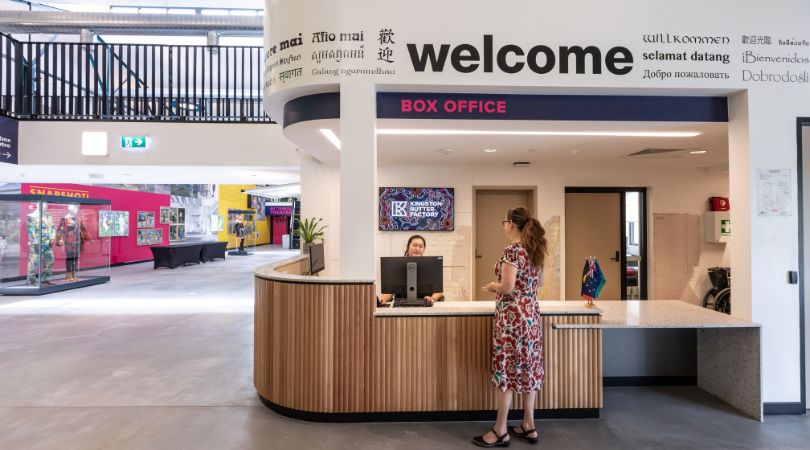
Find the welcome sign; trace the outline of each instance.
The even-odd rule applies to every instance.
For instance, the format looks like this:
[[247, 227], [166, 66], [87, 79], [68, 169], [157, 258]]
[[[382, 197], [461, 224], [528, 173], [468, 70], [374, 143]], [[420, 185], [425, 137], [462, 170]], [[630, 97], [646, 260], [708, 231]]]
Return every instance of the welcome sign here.
[[379, 191], [379, 231], [454, 231], [454, 188], [388, 187], [382, 187]]

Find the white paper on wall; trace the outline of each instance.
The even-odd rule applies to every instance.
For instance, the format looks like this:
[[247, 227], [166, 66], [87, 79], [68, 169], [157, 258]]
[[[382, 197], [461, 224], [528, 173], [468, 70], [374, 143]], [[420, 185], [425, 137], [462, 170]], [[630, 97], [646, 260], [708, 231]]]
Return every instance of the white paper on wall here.
[[761, 168], [757, 170], [757, 206], [758, 216], [771, 216], [786, 217], [791, 215], [790, 203], [792, 186], [791, 169], [783, 168]]

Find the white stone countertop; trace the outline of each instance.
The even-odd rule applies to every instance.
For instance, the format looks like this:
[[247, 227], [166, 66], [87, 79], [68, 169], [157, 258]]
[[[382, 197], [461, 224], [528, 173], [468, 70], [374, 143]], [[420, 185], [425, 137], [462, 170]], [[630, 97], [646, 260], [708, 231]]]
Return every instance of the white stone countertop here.
[[[540, 301], [541, 313], [545, 315], [601, 314], [600, 324], [554, 324], [555, 329], [666, 328], [759, 328], [759, 324], [737, 318], [678, 300], [656, 300], [636, 301], [596, 300], [596, 308], [585, 308], [586, 302], [578, 300], [562, 301]], [[374, 312], [375, 317], [433, 316], [472, 316], [493, 315], [495, 311], [495, 301], [447, 301], [435, 303], [433, 307], [378, 307]], [[253, 273], [260, 278], [284, 282], [322, 284], [372, 284], [377, 281], [371, 279], [358, 279], [336, 276], [313, 276], [288, 274], [277, 272], [274, 268], [307, 259], [305, 254], [256, 268]]]
[[[445, 301], [436, 303], [431, 307], [394, 307], [386, 306], [375, 308], [375, 317], [435, 316], [477, 316], [486, 315], [490, 316], [495, 314], [495, 301]], [[597, 315], [603, 312], [596, 308], [585, 308], [585, 301], [540, 301], [541, 315]]]
[[274, 281], [298, 283], [327, 284], [372, 284], [376, 281], [372, 279], [358, 279], [336, 276], [321, 276], [324, 272], [318, 275], [313, 276], [309, 275], [299, 275], [277, 272], [275, 268], [308, 259], [308, 255], [297, 256], [258, 267], [254, 271], [255, 276], [261, 278]]
[[560, 329], [584, 329], [643, 328], [759, 328], [759, 324], [744, 320], [678, 300], [615, 301], [602, 301], [596, 300], [596, 306], [603, 311], [602, 317], [599, 324], [557, 324], [553, 327]]

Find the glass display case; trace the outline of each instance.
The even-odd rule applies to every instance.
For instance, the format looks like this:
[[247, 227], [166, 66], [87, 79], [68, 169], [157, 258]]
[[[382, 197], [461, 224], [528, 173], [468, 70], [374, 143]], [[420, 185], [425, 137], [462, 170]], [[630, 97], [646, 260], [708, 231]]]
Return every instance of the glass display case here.
[[110, 213], [110, 200], [40, 195], [0, 195], [0, 295], [39, 295], [103, 283], [110, 281], [110, 237], [105, 237], [100, 231], [101, 218]]
[[242, 256], [251, 254], [251, 249], [255, 247], [256, 243], [256, 210], [228, 209], [228, 248], [231, 249], [228, 253], [230, 255], [238, 255]]

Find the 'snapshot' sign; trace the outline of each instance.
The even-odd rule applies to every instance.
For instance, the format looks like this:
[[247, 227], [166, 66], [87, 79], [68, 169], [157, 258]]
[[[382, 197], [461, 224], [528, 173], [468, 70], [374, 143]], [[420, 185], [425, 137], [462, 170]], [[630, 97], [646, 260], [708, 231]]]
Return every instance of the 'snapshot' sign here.
[[19, 130], [18, 123], [16, 120], [4, 117], [0, 117], [0, 163], [18, 164], [18, 140]]

